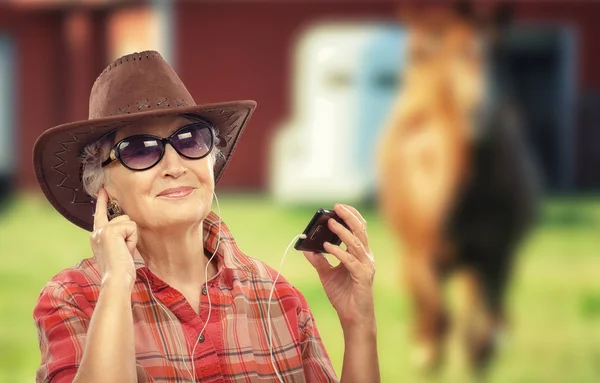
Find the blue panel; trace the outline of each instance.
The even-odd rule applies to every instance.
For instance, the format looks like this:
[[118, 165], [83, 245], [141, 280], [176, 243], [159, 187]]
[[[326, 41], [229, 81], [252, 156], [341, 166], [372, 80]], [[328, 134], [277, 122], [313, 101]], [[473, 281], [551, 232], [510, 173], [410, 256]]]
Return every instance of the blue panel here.
[[400, 74], [405, 62], [405, 31], [397, 25], [383, 26], [381, 30], [368, 44], [361, 59], [362, 63], [358, 78], [359, 88], [359, 107], [357, 113], [358, 122], [357, 140], [358, 146], [355, 150], [358, 157], [358, 165], [361, 169], [361, 173], [366, 174], [370, 181], [374, 180], [375, 147], [377, 138], [380, 133], [391, 107], [398, 94]]
[[0, 176], [4, 176], [14, 174], [16, 166], [16, 153], [15, 149], [16, 145], [15, 122], [16, 95], [14, 81], [16, 77], [14, 61], [14, 49], [12, 41], [7, 35], [0, 33]]

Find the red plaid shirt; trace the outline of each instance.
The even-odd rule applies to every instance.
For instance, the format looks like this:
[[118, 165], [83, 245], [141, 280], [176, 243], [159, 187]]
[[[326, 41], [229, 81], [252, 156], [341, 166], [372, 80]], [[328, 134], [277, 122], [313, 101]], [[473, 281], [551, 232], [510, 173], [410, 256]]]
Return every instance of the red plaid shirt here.
[[[221, 223], [221, 242], [217, 253], [219, 270], [202, 293], [200, 315], [196, 314], [182, 294], [161, 280], [148, 269], [141, 258], [134, 258], [137, 276], [131, 298], [134, 326], [138, 382], [191, 382], [192, 361], [190, 355], [208, 315], [208, 298], [204, 293], [210, 294], [212, 310], [203, 342], [198, 342], [194, 353], [195, 381], [208, 382], [278, 382], [271, 360], [268, 344], [267, 304], [269, 294], [276, 272], [264, 263], [246, 256], [240, 251], [225, 224]], [[41, 365], [37, 372], [37, 382], [72, 382], [85, 350], [86, 334], [100, 291], [101, 276], [95, 258], [88, 258], [58, 274], [43, 288], [34, 311], [42, 358]], [[285, 382], [336, 382], [336, 376], [318, 333], [313, 316], [305, 299], [300, 292], [280, 276], [273, 295], [271, 310], [274, 352], [277, 367]], [[217, 241], [218, 217], [212, 211], [204, 222], [204, 248], [209, 257], [214, 252]], [[156, 300], [149, 294], [149, 284]]]

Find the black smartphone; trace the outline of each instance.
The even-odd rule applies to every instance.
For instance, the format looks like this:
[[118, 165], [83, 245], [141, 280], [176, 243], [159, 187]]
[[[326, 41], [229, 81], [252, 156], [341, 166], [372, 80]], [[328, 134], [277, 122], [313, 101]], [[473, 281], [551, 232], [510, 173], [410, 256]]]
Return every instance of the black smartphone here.
[[335, 219], [339, 223], [348, 228], [344, 221], [338, 216], [334, 210], [329, 210], [320, 208], [315, 214], [307, 226], [303, 233], [306, 235], [306, 239], [299, 239], [294, 246], [295, 250], [326, 253], [323, 244], [326, 241], [336, 245], [340, 245], [341, 241], [339, 237], [329, 229], [327, 222], [331, 218]]

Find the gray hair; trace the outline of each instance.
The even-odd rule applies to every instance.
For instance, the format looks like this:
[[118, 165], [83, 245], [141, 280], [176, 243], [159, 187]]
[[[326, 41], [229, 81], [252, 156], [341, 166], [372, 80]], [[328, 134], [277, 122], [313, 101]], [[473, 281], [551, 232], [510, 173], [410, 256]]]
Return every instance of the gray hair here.
[[[96, 197], [101, 187], [107, 185], [108, 181], [108, 174], [102, 166], [103, 161], [108, 158], [114, 145], [115, 132], [113, 131], [94, 142], [85, 146], [80, 156], [80, 160], [82, 164], [82, 173], [81, 171], [82, 182], [85, 192], [92, 197]], [[225, 156], [218, 147], [220, 140], [218, 135], [213, 131], [215, 139], [215, 144], [210, 154], [213, 164], [213, 170], [219, 160], [224, 160]]]

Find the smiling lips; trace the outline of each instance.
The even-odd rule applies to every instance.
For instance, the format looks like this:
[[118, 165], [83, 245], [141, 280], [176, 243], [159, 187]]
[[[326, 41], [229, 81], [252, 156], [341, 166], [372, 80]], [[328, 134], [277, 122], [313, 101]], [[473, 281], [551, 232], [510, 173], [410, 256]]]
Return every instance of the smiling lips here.
[[158, 193], [158, 197], [173, 198], [183, 198], [187, 196], [192, 193], [195, 188], [191, 187], [180, 187], [176, 188], [171, 188], [163, 190], [159, 195]]

